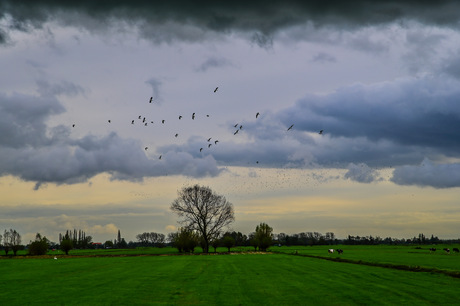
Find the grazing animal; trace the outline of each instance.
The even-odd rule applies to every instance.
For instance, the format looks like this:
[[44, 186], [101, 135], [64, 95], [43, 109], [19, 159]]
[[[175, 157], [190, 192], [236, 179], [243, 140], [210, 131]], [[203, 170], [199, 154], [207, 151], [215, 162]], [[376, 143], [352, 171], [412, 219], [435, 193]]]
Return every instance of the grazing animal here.
[[256, 114], [256, 120], [260, 114], [258, 111]]
[[450, 249], [448, 248], [443, 248], [444, 251], [448, 254], [450, 254]]
[[57, 257], [55, 255], [54, 259], [57, 260]]
[[338, 254], [343, 254], [343, 250], [342, 249], [338, 249], [336, 250]]
[[319, 133], [321, 136], [323, 134], [323, 130], [320, 130]]
[[436, 250], [436, 248], [430, 248], [429, 251], [431, 252], [435, 252]]
[[459, 253], [460, 252], [458, 248], [453, 248], [453, 252]]
[[292, 129], [294, 125], [293, 123], [287, 130], [288, 131]]
[[328, 253], [333, 253], [334, 251], [334, 249], [328, 249]]
[[217, 86], [214, 91], [214, 93], [217, 92], [218, 88]]

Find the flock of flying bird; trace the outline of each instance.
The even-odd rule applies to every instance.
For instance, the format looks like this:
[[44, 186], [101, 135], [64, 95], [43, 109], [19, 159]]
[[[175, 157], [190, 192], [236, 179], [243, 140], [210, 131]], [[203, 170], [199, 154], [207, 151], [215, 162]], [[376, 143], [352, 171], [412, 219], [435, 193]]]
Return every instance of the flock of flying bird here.
[[[243, 129], [243, 125], [242, 125], [238, 123], [234, 125], [236, 129], [233, 135], [237, 135], [239, 131]], [[148, 123], [146, 118], [141, 115], [139, 115], [137, 119], [142, 121], [143, 125], [148, 127]], [[209, 137], [207, 140], [208, 143], [207, 146], [209, 149], [212, 145], [211, 141], [212, 137]], [[191, 117], [193, 121], [196, 117], [196, 113], [194, 112]], [[287, 131], [289, 131], [294, 127], [294, 123], [292, 125], [288, 127]], [[153, 103], [154, 101], [152, 96], [151, 98], [150, 96], [149, 103]], [[258, 111], [255, 116], [256, 120], [260, 115]], [[214, 140], [214, 145], [216, 145], [220, 141], [218, 140]], [[213, 92], [215, 93], [218, 91], [219, 87], [216, 87]], [[179, 114], [178, 118], [180, 121], [183, 117], [184, 116], [180, 115]], [[135, 119], [133, 119], [132, 121], [131, 119], [131, 124], [135, 125]], [[161, 120], [161, 124], [165, 124], [165, 119]], [[201, 152], [204, 148], [204, 147], [200, 147], [199, 152]], [[159, 155], [158, 159], [162, 160], [162, 155]], [[321, 135], [323, 134], [323, 130], [320, 130], [319, 133]], [[73, 128], [77, 125], [73, 122], [72, 126]], [[174, 136], [177, 138], [179, 135], [177, 132]], [[144, 150], [148, 150], [148, 149], [147, 145], [144, 149]], [[111, 120], [109, 118], [108, 123], [111, 123]], [[207, 113], [206, 117], [210, 117], [209, 113], [208, 115]], [[151, 121], [149, 122], [152, 124], [155, 122]], [[260, 161], [256, 161], [257, 165]]]

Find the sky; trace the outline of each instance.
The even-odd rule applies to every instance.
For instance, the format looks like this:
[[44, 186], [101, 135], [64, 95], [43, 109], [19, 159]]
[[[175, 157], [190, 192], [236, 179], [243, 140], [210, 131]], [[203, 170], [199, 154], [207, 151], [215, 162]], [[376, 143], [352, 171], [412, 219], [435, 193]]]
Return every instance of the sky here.
[[66, 229], [82, 229], [97, 242], [116, 239], [118, 229], [126, 241], [136, 241], [135, 235], [145, 232], [171, 233], [180, 225], [169, 207], [181, 188], [196, 184], [207, 186], [233, 204], [236, 218], [230, 229], [248, 234], [262, 221], [273, 227], [275, 233], [332, 232], [341, 239], [350, 235], [410, 238], [421, 233], [446, 238], [460, 238], [460, 50], [460, 4], [456, 1], [274, 1], [166, 1], [0, 1], [0, 230], [15, 228], [27, 244], [38, 232], [55, 242]]

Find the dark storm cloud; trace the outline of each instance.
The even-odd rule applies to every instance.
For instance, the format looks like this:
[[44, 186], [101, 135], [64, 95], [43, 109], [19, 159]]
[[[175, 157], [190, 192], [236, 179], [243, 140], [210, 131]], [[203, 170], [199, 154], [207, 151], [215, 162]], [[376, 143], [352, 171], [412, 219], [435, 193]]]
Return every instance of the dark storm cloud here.
[[[314, 161], [322, 165], [332, 164], [342, 168], [345, 163], [352, 163], [345, 177], [360, 182], [370, 182], [378, 179], [375, 172], [366, 166], [378, 167], [396, 167], [392, 181], [397, 184], [406, 185], [432, 186], [436, 188], [459, 187], [458, 177], [455, 173], [458, 169], [458, 164], [433, 164], [425, 161], [425, 167], [411, 166], [418, 164], [425, 158], [442, 161], [446, 157], [459, 158], [460, 142], [460, 86], [459, 82], [451, 78], [426, 76], [421, 78], [410, 78], [370, 85], [358, 84], [341, 88], [335, 92], [324, 95], [309, 95], [291, 107], [276, 115], [286, 127], [295, 123], [295, 133], [316, 133], [320, 130], [324, 130], [321, 140], [316, 140], [315, 146], [308, 148], [314, 156]], [[362, 167], [354, 164], [368, 164]]]
[[[317, 26], [366, 26], [386, 23], [404, 19], [415, 20], [425, 23], [454, 26], [458, 26], [460, 4], [456, 1], [374, 1], [366, 0], [346, 1], [231, 1], [148, 1], [144, 0], [132, 1], [31, 1], [1, 0], [0, 5], [0, 17], [9, 17], [9, 22], [1, 37], [5, 40], [7, 30], [14, 29], [22, 31], [41, 27], [45, 21], [55, 20], [67, 24], [86, 27], [88, 29], [113, 25], [117, 21], [121, 21], [128, 25], [136, 25], [145, 36], [153, 35], [152, 40], [167, 41], [171, 39], [168, 35], [156, 33], [151, 25], [169, 25], [165, 29], [177, 38], [186, 40], [193, 36], [191, 31], [185, 37], [183, 33], [175, 32], [171, 23], [184, 25], [205, 31], [228, 33], [233, 31], [240, 32], [251, 32], [253, 41], [266, 46], [271, 40], [270, 36], [279, 30], [292, 26], [309, 22]], [[204, 38], [202, 34], [195, 33], [195, 39]]]
[[354, 138], [363, 137], [372, 142], [389, 141], [404, 147], [417, 146], [431, 148], [448, 156], [457, 155], [460, 147], [458, 140], [460, 128], [460, 83], [452, 79], [439, 77], [426, 77], [422, 78], [410, 78], [370, 85], [357, 84], [341, 88], [330, 94], [324, 95], [310, 95], [297, 102], [296, 105], [281, 112], [279, 116], [286, 126], [294, 122], [297, 129], [312, 132], [324, 129], [330, 137], [337, 137]]
[[422, 187], [447, 188], [460, 187], [460, 163], [440, 164], [434, 163], [428, 159], [425, 159], [420, 165], [410, 166], [408, 165], [396, 168], [391, 179], [395, 183], [399, 185], [414, 185]]

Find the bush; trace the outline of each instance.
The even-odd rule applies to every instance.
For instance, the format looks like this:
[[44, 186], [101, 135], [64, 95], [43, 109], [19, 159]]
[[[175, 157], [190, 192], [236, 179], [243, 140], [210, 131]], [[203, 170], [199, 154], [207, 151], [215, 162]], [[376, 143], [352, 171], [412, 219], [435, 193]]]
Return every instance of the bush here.
[[47, 238], [45, 237], [42, 238], [40, 234], [38, 232], [34, 241], [30, 243], [28, 253], [31, 255], [45, 255], [47, 252], [49, 248], [49, 242]]

